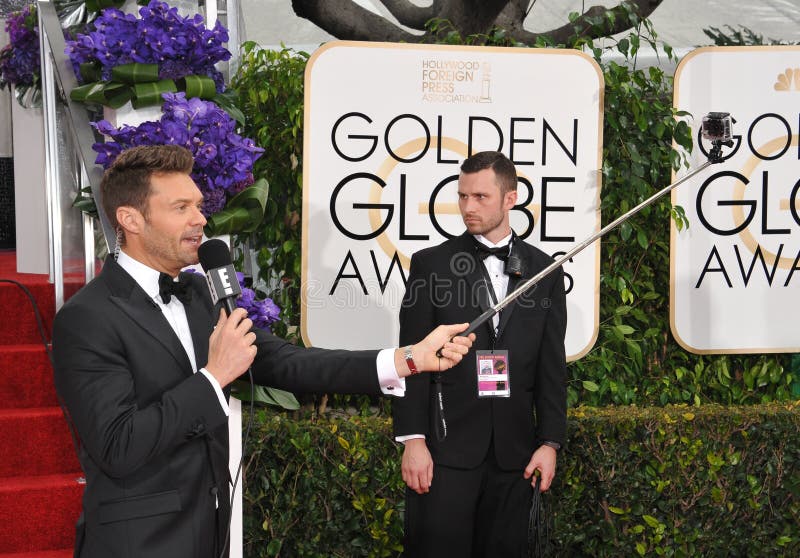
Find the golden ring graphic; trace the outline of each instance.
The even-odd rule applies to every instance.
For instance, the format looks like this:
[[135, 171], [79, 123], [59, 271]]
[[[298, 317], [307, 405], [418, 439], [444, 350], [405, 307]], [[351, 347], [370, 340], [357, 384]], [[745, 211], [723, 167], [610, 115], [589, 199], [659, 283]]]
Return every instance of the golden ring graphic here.
[[[774, 153], [786, 146], [786, 137], [779, 137], [765, 143], [756, 150], [759, 153]], [[754, 255], [759, 244], [750, 231], [749, 227], [738, 233], [747, 249]], [[751, 155], [741, 170], [742, 174], [749, 180], [751, 175], [762, 160], [755, 155]], [[744, 223], [744, 218], [743, 206], [734, 206], [732, 212], [735, 223]], [[761, 251], [766, 262], [773, 266], [777, 255], [762, 247]], [[781, 257], [777, 265], [782, 269], [790, 269], [794, 263], [794, 258], [785, 258]], [[734, 196], [738, 196], [738, 200], [744, 200], [745, 183], [740, 183], [734, 187]], [[799, 135], [793, 135], [789, 147], [797, 146]], [[781, 209], [788, 208], [789, 201], [781, 200], [780, 205]]]
[[[388, 228], [377, 237], [378, 245], [390, 260], [394, 257], [394, 253], [397, 253], [400, 263], [405, 270], [410, 268], [410, 257], [396, 247], [387, 234]], [[466, 158], [467, 146], [463, 141], [450, 137], [431, 136], [431, 142], [429, 148], [438, 148], [441, 141], [441, 147]], [[399, 158], [407, 158], [423, 149], [427, 142], [427, 138], [417, 138], [402, 144], [395, 152]], [[376, 175], [386, 183], [389, 176], [400, 161], [392, 157], [389, 157], [379, 166]], [[436, 215], [460, 215], [457, 203], [436, 204]], [[381, 209], [374, 207], [368, 211], [370, 225], [374, 233], [382, 225], [380, 213]], [[372, 205], [380, 203], [384, 188], [380, 187], [376, 182], [370, 187], [369, 200]], [[531, 203], [526, 206], [534, 216], [534, 223], [538, 222], [540, 205]], [[418, 214], [428, 213], [428, 203], [420, 203], [418, 207]], [[519, 173], [520, 177], [529, 178]]]

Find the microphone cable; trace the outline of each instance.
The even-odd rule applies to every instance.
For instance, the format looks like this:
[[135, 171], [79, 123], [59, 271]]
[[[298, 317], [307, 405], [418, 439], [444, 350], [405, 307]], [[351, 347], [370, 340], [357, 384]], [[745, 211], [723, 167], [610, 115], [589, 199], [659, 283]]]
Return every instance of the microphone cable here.
[[51, 355], [50, 343], [47, 338], [41, 313], [35, 298], [28, 288], [23, 284], [15, 280], [3, 278], [0, 278], [0, 282], [9, 283], [15, 285], [21, 289], [30, 301], [33, 310], [37, 325], [37, 328], [46, 352], [50, 358]]
[[[227, 524], [225, 534], [222, 540], [222, 546], [219, 558], [225, 558], [225, 553], [229, 546], [230, 541], [229, 539], [236, 491], [239, 479], [242, 473], [245, 450], [250, 434], [253, 423], [254, 411], [254, 380], [251, 365], [248, 369], [248, 375], [250, 386], [250, 391], [249, 414], [244, 436], [242, 442], [241, 454], [232, 486], [229, 505], [229, 510]], [[230, 440], [228, 446], [230, 447]]]

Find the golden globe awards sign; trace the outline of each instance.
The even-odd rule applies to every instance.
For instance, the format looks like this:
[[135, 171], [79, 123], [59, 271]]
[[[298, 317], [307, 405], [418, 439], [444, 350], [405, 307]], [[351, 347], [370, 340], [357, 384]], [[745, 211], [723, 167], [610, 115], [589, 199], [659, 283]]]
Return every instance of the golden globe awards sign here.
[[724, 150], [726, 159], [672, 191], [672, 203], [683, 207], [691, 226], [679, 233], [673, 222], [671, 236], [671, 328], [680, 345], [695, 353], [800, 352], [800, 328], [796, 325], [800, 309], [800, 147], [797, 142], [800, 125], [800, 47], [716, 47], [697, 49], [685, 57], [675, 73], [675, 107], [690, 112], [696, 147], [691, 157], [694, 167], [706, 161], [707, 145], [698, 149], [701, 117], [711, 111], [729, 111], [733, 118], [734, 147]]
[[[308, 62], [305, 79], [302, 335], [307, 345], [356, 348], [395, 346], [398, 338], [398, 317], [412, 253], [463, 233], [456, 192], [460, 163], [470, 154], [485, 150], [501, 150], [517, 165], [519, 204], [511, 213], [512, 226], [522, 238], [555, 257], [599, 229], [599, 209], [603, 91], [602, 74], [593, 60], [578, 51], [487, 47], [463, 47], [333, 41], [317, 50]], [[572, 359], [585, 354], [596, 340], [598, 315], [599, 243], [595, 243], [565, 265], [569, 317], [566, 350]]]

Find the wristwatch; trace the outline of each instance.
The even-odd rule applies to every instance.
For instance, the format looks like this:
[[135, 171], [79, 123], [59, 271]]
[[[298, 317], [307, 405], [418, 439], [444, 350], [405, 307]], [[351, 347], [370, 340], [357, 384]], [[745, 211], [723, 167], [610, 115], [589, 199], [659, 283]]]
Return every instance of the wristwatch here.
[[550, 447], [556, 450], [557, 451], [559, 451], [562, 447], [560, 443], [553, 441], [546, 440], [541, 443], [541, 445]]
[[412, 350], [410, 345], [403, 348], [403, 356], [412, 376], [413, 375], [420, 373], [413, 360], [412, 355]]

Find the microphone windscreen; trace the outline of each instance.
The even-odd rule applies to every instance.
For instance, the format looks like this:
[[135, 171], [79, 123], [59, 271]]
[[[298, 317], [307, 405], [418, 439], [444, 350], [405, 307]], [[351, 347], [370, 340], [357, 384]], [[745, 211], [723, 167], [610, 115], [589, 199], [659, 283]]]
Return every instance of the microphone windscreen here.
[[232, 264], [232, 259], [228, 245], [223, 241], [219, 239], [210, 239], [200, 245], [198, 252], [199, 261], [205, 272], [207, 272], [213, 269], [224, 267]]

